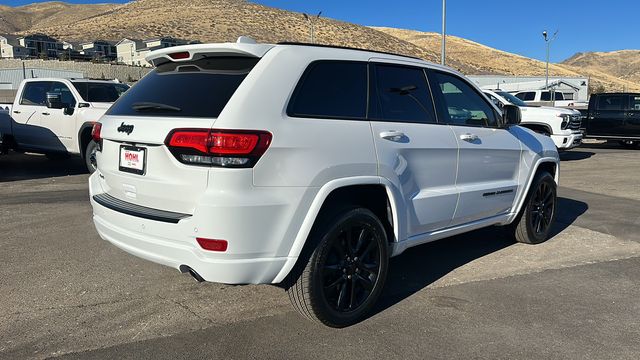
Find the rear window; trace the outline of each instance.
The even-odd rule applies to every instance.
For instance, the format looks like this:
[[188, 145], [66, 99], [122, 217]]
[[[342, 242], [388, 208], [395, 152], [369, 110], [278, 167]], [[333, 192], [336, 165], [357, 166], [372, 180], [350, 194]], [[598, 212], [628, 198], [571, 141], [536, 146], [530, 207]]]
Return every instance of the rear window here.
[[119, 99], [120, 96], [129, 89], [129, 85], [118, 83], [85, 82], [72, 82], [72, 83], [84, 101], [91, 102], [101, 102], [112, 103]]
[[318, 61], [311, 64], [305, 72], [295, 90], [287, 110], [288, 116], [296, 117], [334, 118], [339, 119], [362, 119], [366, 118], [367, 96], [367, 64], [363, 62], [331, 61]]
[[107, 115], [190, 117], [213, 118], [218, 117], [231, 97], [259, 59], [246, 57], [210, 57], [187, 62], [170, 62], [159, 65], [124, 94], [108, 111]]

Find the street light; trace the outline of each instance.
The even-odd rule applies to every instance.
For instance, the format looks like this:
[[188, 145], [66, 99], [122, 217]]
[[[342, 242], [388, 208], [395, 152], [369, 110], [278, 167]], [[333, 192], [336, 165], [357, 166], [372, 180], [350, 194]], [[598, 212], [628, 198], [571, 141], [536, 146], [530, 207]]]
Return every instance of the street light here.
[[548, 37], [548, 33], [545, 29], [542, 34], [546, 43], [546, 66], [545, 85], [545, 89], [548, 90], [549, 70], [549, 66], [550, 46], [551, 42], [556, 39], [558, 32], [558, 30], [556, 30], [551, 38]]
[[322, 12], [321, 10], [316, 16], [312, 17], [308, 15], [305, 13], [303, 13], [304, 18], [307, 20], [310, 26], [310, 43], [314, 43], [314, 22], [318, 20]]
[[442, 0], [442, 28], [441, 49], [441, 65], [445, 66], [446, 48], [446, 0]]

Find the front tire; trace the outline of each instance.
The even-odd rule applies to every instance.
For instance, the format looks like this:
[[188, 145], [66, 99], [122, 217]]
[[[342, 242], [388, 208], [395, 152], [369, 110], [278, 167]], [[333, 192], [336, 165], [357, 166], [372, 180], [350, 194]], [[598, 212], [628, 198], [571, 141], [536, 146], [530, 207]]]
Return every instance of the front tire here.
[[98, 146], [96, 142], [92, 140], [91, 140], [87, 146], [85, 150], [84, 155], [85, 164], [89, 173], [91, 174], [96, 171], [97, 167], [96, 154]]
[[511, 227], [514, 237], [518, 242], [530, 244], [537, 244], [545, 241], [548, 237], [556, 216], [557, 192], [557, 186], [552, 175], [547, 172], [543, 171], [536, 175], [519, 216], [514, 222]]
[[287, 290], [292, 304], [303, 316], [331, 327], [341, 328], [361, 321], [373, 308], [383, 289], [388, 267], [388, 245], [386, 232], [380, 220], [370, 210], [363, 208], [356, 208], [343, 212], [331, 221], [319, 226], [310, 237], [311, 244], [318, 244], [302, 271], [292, 285]]

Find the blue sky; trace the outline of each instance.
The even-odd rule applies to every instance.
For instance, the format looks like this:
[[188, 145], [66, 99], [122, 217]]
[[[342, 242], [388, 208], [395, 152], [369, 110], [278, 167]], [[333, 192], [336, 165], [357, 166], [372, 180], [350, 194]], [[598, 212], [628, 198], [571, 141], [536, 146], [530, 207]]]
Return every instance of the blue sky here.
[[[545, 46], [541, 33], [545, 28], [551, 32], [559, 30], [558, 38], [552, 44], [551, 61], [556, 62], [564, 60], [577, 52], [592, 51], [609, 51], [625, 49], [640, 49], [640, 30], [636, 27], [640, 21], [640, 0], [616, 0], [598, 1], [570, 0], [548, 1], [494, 0], [447, 0], [447, 33], [462, 37], [499, 49], [543, 60], [545, 56]], [[312, 13], [323, 12], [323, 16], [364, 25], [388, 26], [426, 31], [441, 31], [441, 0], [254, 0], [261, 4], [295, 11]], [[34, 2], [27, 0], [1, 0], [3, 5], [16, 6]], [[75, 3], [128, 2], [119, 0], [71, 0]]]

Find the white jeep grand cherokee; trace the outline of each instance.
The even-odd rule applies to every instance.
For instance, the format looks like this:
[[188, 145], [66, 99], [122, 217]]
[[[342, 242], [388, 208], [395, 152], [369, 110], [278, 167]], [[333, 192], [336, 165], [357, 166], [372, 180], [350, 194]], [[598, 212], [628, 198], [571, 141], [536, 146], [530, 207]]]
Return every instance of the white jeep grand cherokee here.
[[101, 237], [134, 255], [187, 272], [199, 280], [233, 284], [275, 284], [286, 288], [295, 307], [305, 316], [333, 327], [346, 326], [362, 319], [381, 294], [390, 258], [413, 246], [492, 225], [509, 225], [516, 239], [529, 244], [546, 240], [555, 216], [559, 158], [552, 139], [518, 126], [520, 110], [507, 104], [501, 113], [474, 85], [457, 72], [417, 59], [363, 50], [295, 44], [259, 45], [242, 39], [237, 43], [189, 45], [151, 52], [147, 58], [156, 68], [116, 102], [94, 129], [94, 138], [99, 141], [98, 168], [89, 180], [95, 225]]

